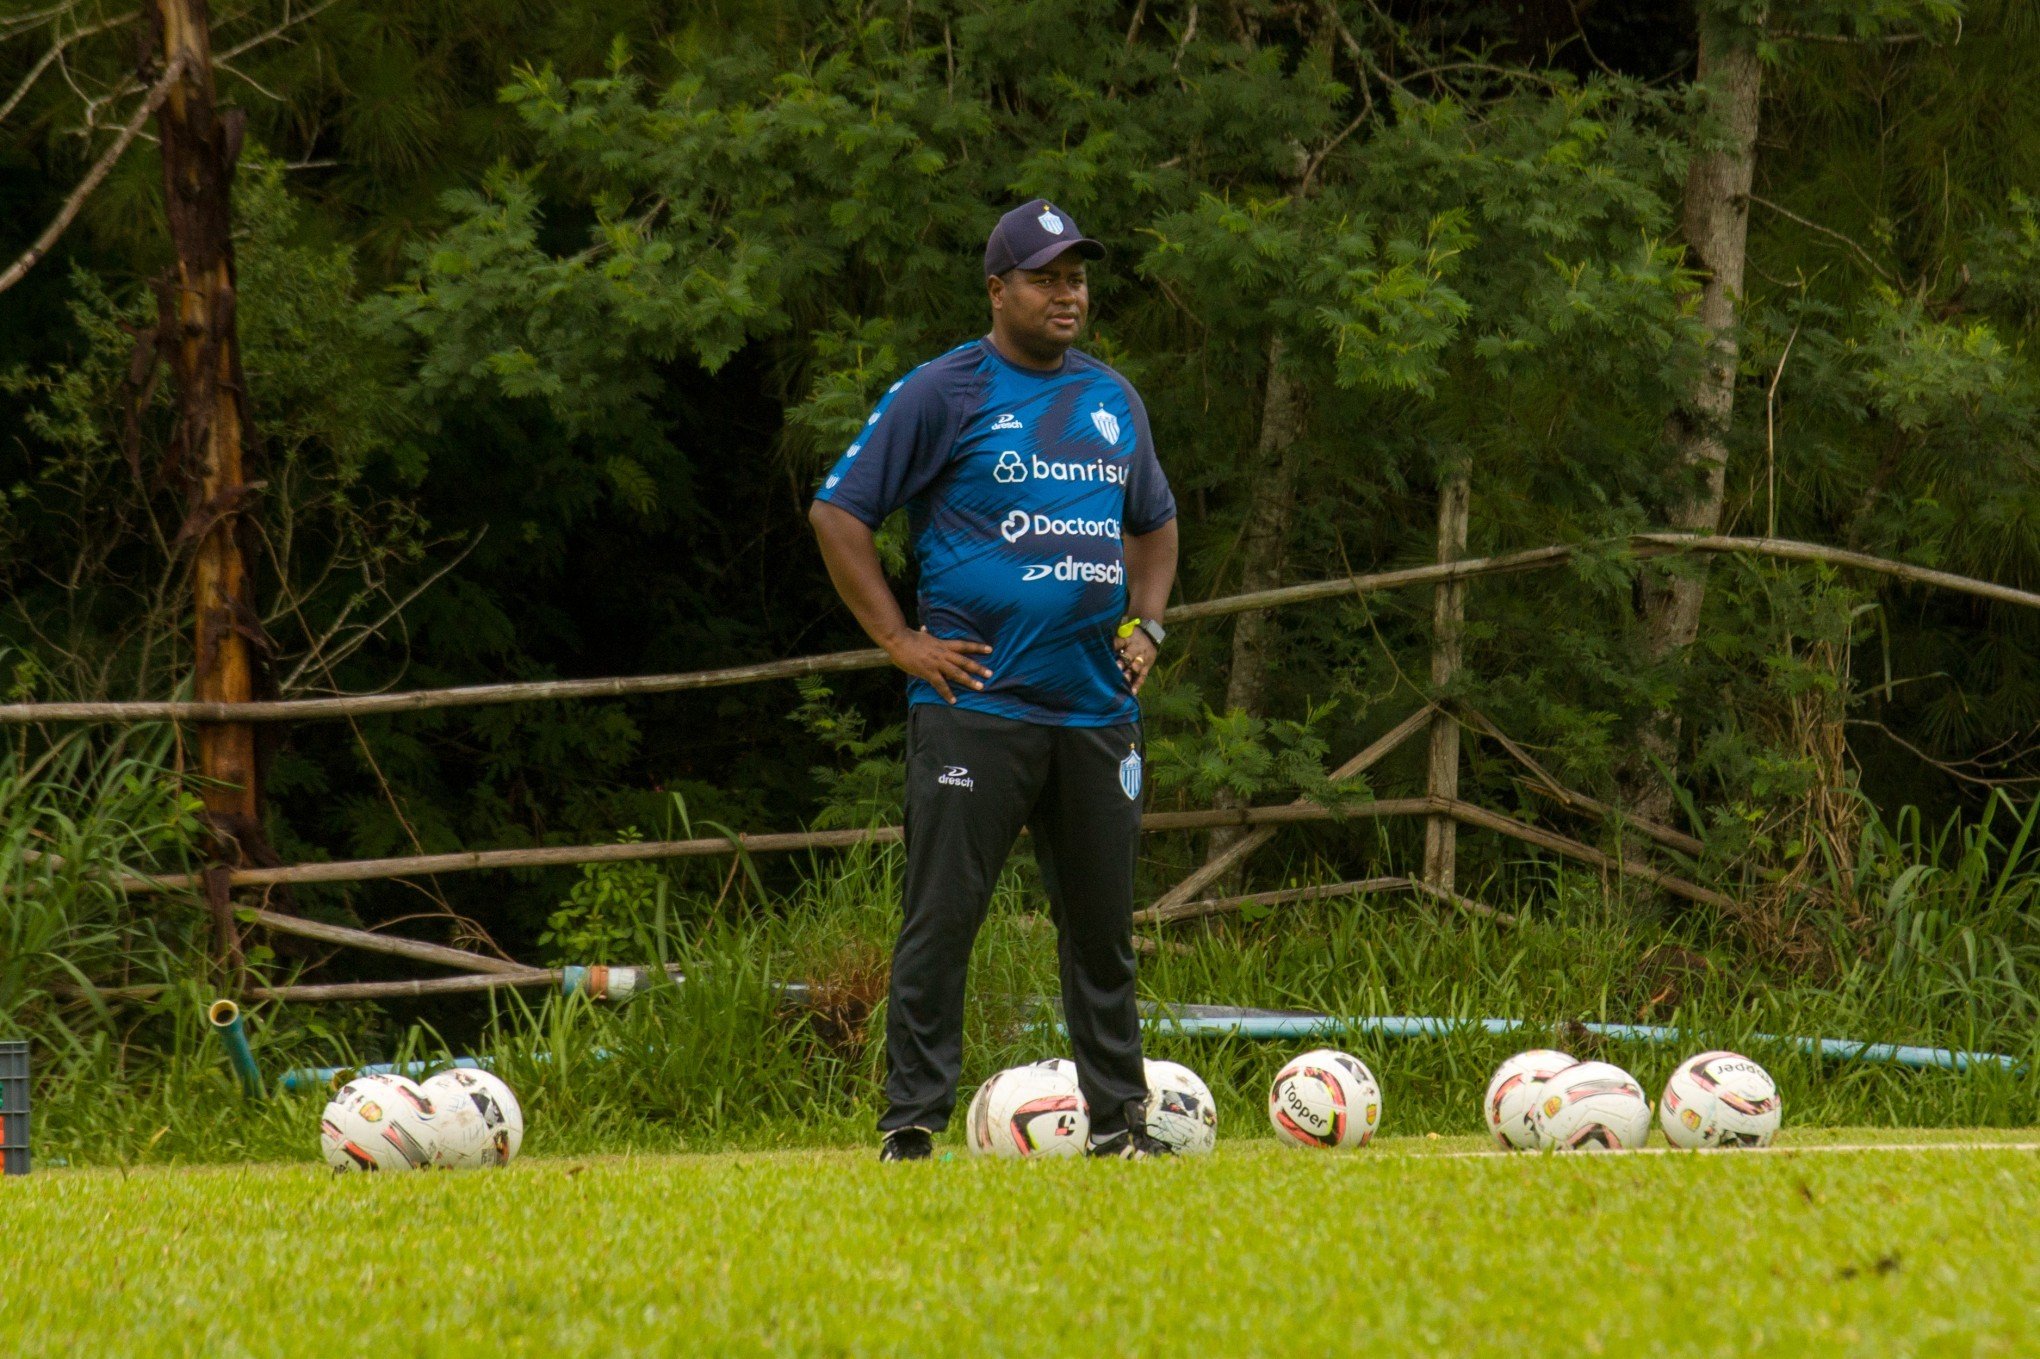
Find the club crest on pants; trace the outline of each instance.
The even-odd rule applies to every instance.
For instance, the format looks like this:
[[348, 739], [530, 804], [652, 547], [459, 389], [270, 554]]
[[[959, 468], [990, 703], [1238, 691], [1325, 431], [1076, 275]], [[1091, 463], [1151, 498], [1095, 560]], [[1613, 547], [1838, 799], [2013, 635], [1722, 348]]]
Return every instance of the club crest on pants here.
[[1120, 785], [1128, 799], [1137, 799], [1141, 791], [1142, 779], [1142, 761], [1137, 749], [1132, 749], [1119, 765], [1118, 772]]

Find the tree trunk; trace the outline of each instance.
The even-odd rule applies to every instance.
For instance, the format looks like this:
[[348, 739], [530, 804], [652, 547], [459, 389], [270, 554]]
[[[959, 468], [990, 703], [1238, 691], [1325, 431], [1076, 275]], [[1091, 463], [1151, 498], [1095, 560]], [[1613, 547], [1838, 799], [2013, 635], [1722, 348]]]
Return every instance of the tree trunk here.
[[[1303, 451], [1301, 439], [1305, 420], [1305, 395], [1286, 366], [1286, 344], [1278, 334], [1268, 341], [1266, 378], [1261, 425], [1249, 485], [1250, 498], [1240, 540], [1241, 592], [1279, 586], [1295, 500], [1295, 486]], [[1224, 708], [1262, 716], [1274, 633], [1272, 611], [1259, 611], [1240, 614], [1235, 623]], [[1248, 832], [1242, 828], [1225, 828], [1213, 834], [1209, 851], [1215, 857]], [[1221, 807], [1240, 806], [1240, 801], [1222, 790], [1216, 802]]]
[[[206, 0], [156, 0], [152, 16], [164, 60], [183, 66], [159, 112], [166, 213], [176, 263], [158, 287], [159, 342], [175, 373], [178, 410], [169, 458], [187, 486], [189, 510], [176, 541], [193, 547], [194, 696], [198, 701], [241, 702], [255, 699], [268, 648], [254, 604], [248, 567], [246, 507], [255, 489], [245, 483], [243, 461], [249, 421], [238, 347], [230, 191], [244, 121], [238, 110], [222, 115], [216, 107]], [[254, 727], [247, 723], [201, 723], [198, 728], [199, 791], [218, 858], [235, 865], [268, 859], [262, 828], [261, 784]], [[239, 940], [223, 902], [217, 905], [224, 924], [216, 944], [221, 961], [239, 965]]]
[[[1447, 581], [1434, 586], [1434, 637], [1430, 678], [1434, 697], [1441, 695], [1459, 671], [1466, 585], [1463, 581]], [[1467, 468], [1462, 465], [1450, 471], [1439, 490], [1437, 561], [1442, 565], [1463, 558], [1466, 548], [1470, 505], [1470, 482]], [[1431, 719], [1427, 781], [1428, 796], [1456, 800], [1459, 792], [1460, 726], [1451, 714], [1440, 709]], [[1447, 894], [1455, 892], [1457, 823], [1448, 815], [1432, 815], [1426, 825], [1424, 881]]]
[[[1705, 142], [1691, 162], [1685, 188], [1683, 225], [1687, 248], [1703, 279], [1697, 314], [1710, 341], [1706, 358], [1685, 399], [1666, 422], [1666, 435], [1690, 481], [1684, 498], [1669, 511], [1671, 528], [1698, 533], [1719, 532], [1738, 357], [1738, 312], [1743, 290], [1748, 210], [1759, 110], [1760, 67], [1753, 28], [1703, 13], [1698, 74], [1707, 91]], [[1681, 652], [1695, 640], [1706, 589], [1705, 568], [1682, 563], [1678, 569], [1643, 575], [1638, 607], [1648, 656], [1654, 664]], [[1639, 815], [1658, 822], [1669, 820], [1673, 799], [1669, 775], [1677, 766], [1680, 720], [1676, 711], [1658, 711], [1645, 723], [1638, 742], [1642, 757], [1630, 767], [1628, 801]]]

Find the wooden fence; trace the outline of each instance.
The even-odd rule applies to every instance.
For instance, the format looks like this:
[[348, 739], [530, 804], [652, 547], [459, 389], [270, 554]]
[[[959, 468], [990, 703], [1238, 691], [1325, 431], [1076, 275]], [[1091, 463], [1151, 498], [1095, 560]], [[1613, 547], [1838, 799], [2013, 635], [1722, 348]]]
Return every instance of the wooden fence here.
[[[1412, 713], [1329, 775], [1335, 784], [1358, 776], [1423, 732], [1431, 741], [1426, 793], [1423, 797], [1147, 813], [1143, 832], [1245, 827], [1251, 830], [1136, 914], [1137, 923], [1157, 925], [1232, 911], [1369, 892], [1402, 891], [1505, 924], [1514, 918], [1458, 893], [1454, 879], [1457, 827], [1484, 829], [1731, 915], [1746, 911], [1734, 898], [1642, 863], [1621, 860], [1578, 840], [1458, 798], [1459, 735], [1464, 728], [1492, 740], [1526, 769], [1525, 785], [1562, 807], [1598, 819], [1619, 818], [1624, 830], [1691, 857], [1702, 850], [1693, 836], [1631, 817], [1558, 783], [1492, 722], [1464, 706], [1432, 701]], [[240, 924], [461, 970], [458, 976], [437, 980], [243, 988], [250, 999], [329, 1000], [438, 993], [555, 983], [561, 973], [467, 950], [319, 922], [231, 898], [231, 893], [289, 885], [389, 879], [453, 872], [823, 850], [899, 840], [901, 829], [886, 828], [733, 835], [686, 840], [486, 850], [270, 867], [214, 866], [187, 874], [119, 875], [114, 884], [126, 893], [203, 894], [224, 937], [216, 941], [222, 958], [238, 957]], [[1475, 578], [1558, 567], [1589, 550], [1649, 558], [1686, 553], [1741, 554], [1854, 569], [2021, 607], [2040, 607], [2040, 594], [1858, 553], [1784, 539], [1649, 533], [1611, 542], [1552, 546], [1465, 559], [1466, 490], [1463, 480], [1448, 483], [1441, 498], [1438, 561], [1432, 565], [1329, 579], [1188, 604], [1169, 611], [1171, 624], [1426, 585], [1434, 587], [1434, 689], [1444, 690], [1456, 671], [1465, 582]], [[519, 702], [605, 699], [671, 693], [886, 666], [884, 652], [872, 648], [680, 674], [468, 686], [407, 692], [239, 703], [161, 702], [0, 704], [0, 725], [168, 720], [213, 725], [334, 719]], [[1290, 824], [1406, 816], [1426, 817], [1425, 873], [1238, 896], [1197, 897]]]

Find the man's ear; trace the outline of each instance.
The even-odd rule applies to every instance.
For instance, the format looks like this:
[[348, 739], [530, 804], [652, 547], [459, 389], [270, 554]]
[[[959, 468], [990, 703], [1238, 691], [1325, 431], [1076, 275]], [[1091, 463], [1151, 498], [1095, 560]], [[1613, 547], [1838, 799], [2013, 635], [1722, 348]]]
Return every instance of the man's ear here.
[[1002, 309], [1003, 293], [1006, 287], [1004, 278], [998, 275], [988, 275], [986, 281], [988, 297], [992, 310], [996, 312]]

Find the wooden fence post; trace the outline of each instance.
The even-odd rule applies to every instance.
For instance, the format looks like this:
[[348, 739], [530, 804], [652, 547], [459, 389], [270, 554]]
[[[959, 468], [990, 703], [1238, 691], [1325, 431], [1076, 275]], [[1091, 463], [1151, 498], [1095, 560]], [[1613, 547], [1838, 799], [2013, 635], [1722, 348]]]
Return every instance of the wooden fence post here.
[[[1451, 682], [1460, 667], [1465, 588], [1464, 580], [1448, 580], [1434, 586], [1434, 636], [1431, 677], [1434, 699]], [[1464, 556], [1467, 540], [1471, 481], [1465, 463], [1459, 463], [1449, 473], [1440, 489], [1438, 520], [1438, 563], [1443, 566]], [[1455, 801], [1458, 797], [1460, 730], [1453, 716], [1441, 709], [1434, 713], [1430, 729], [1427, 795]], [[1455, 892], [1456, 852], [1456, 823], [1449, 815], [1433, 814], [1426, 821], [1424, 881], [1446, 894]]]

